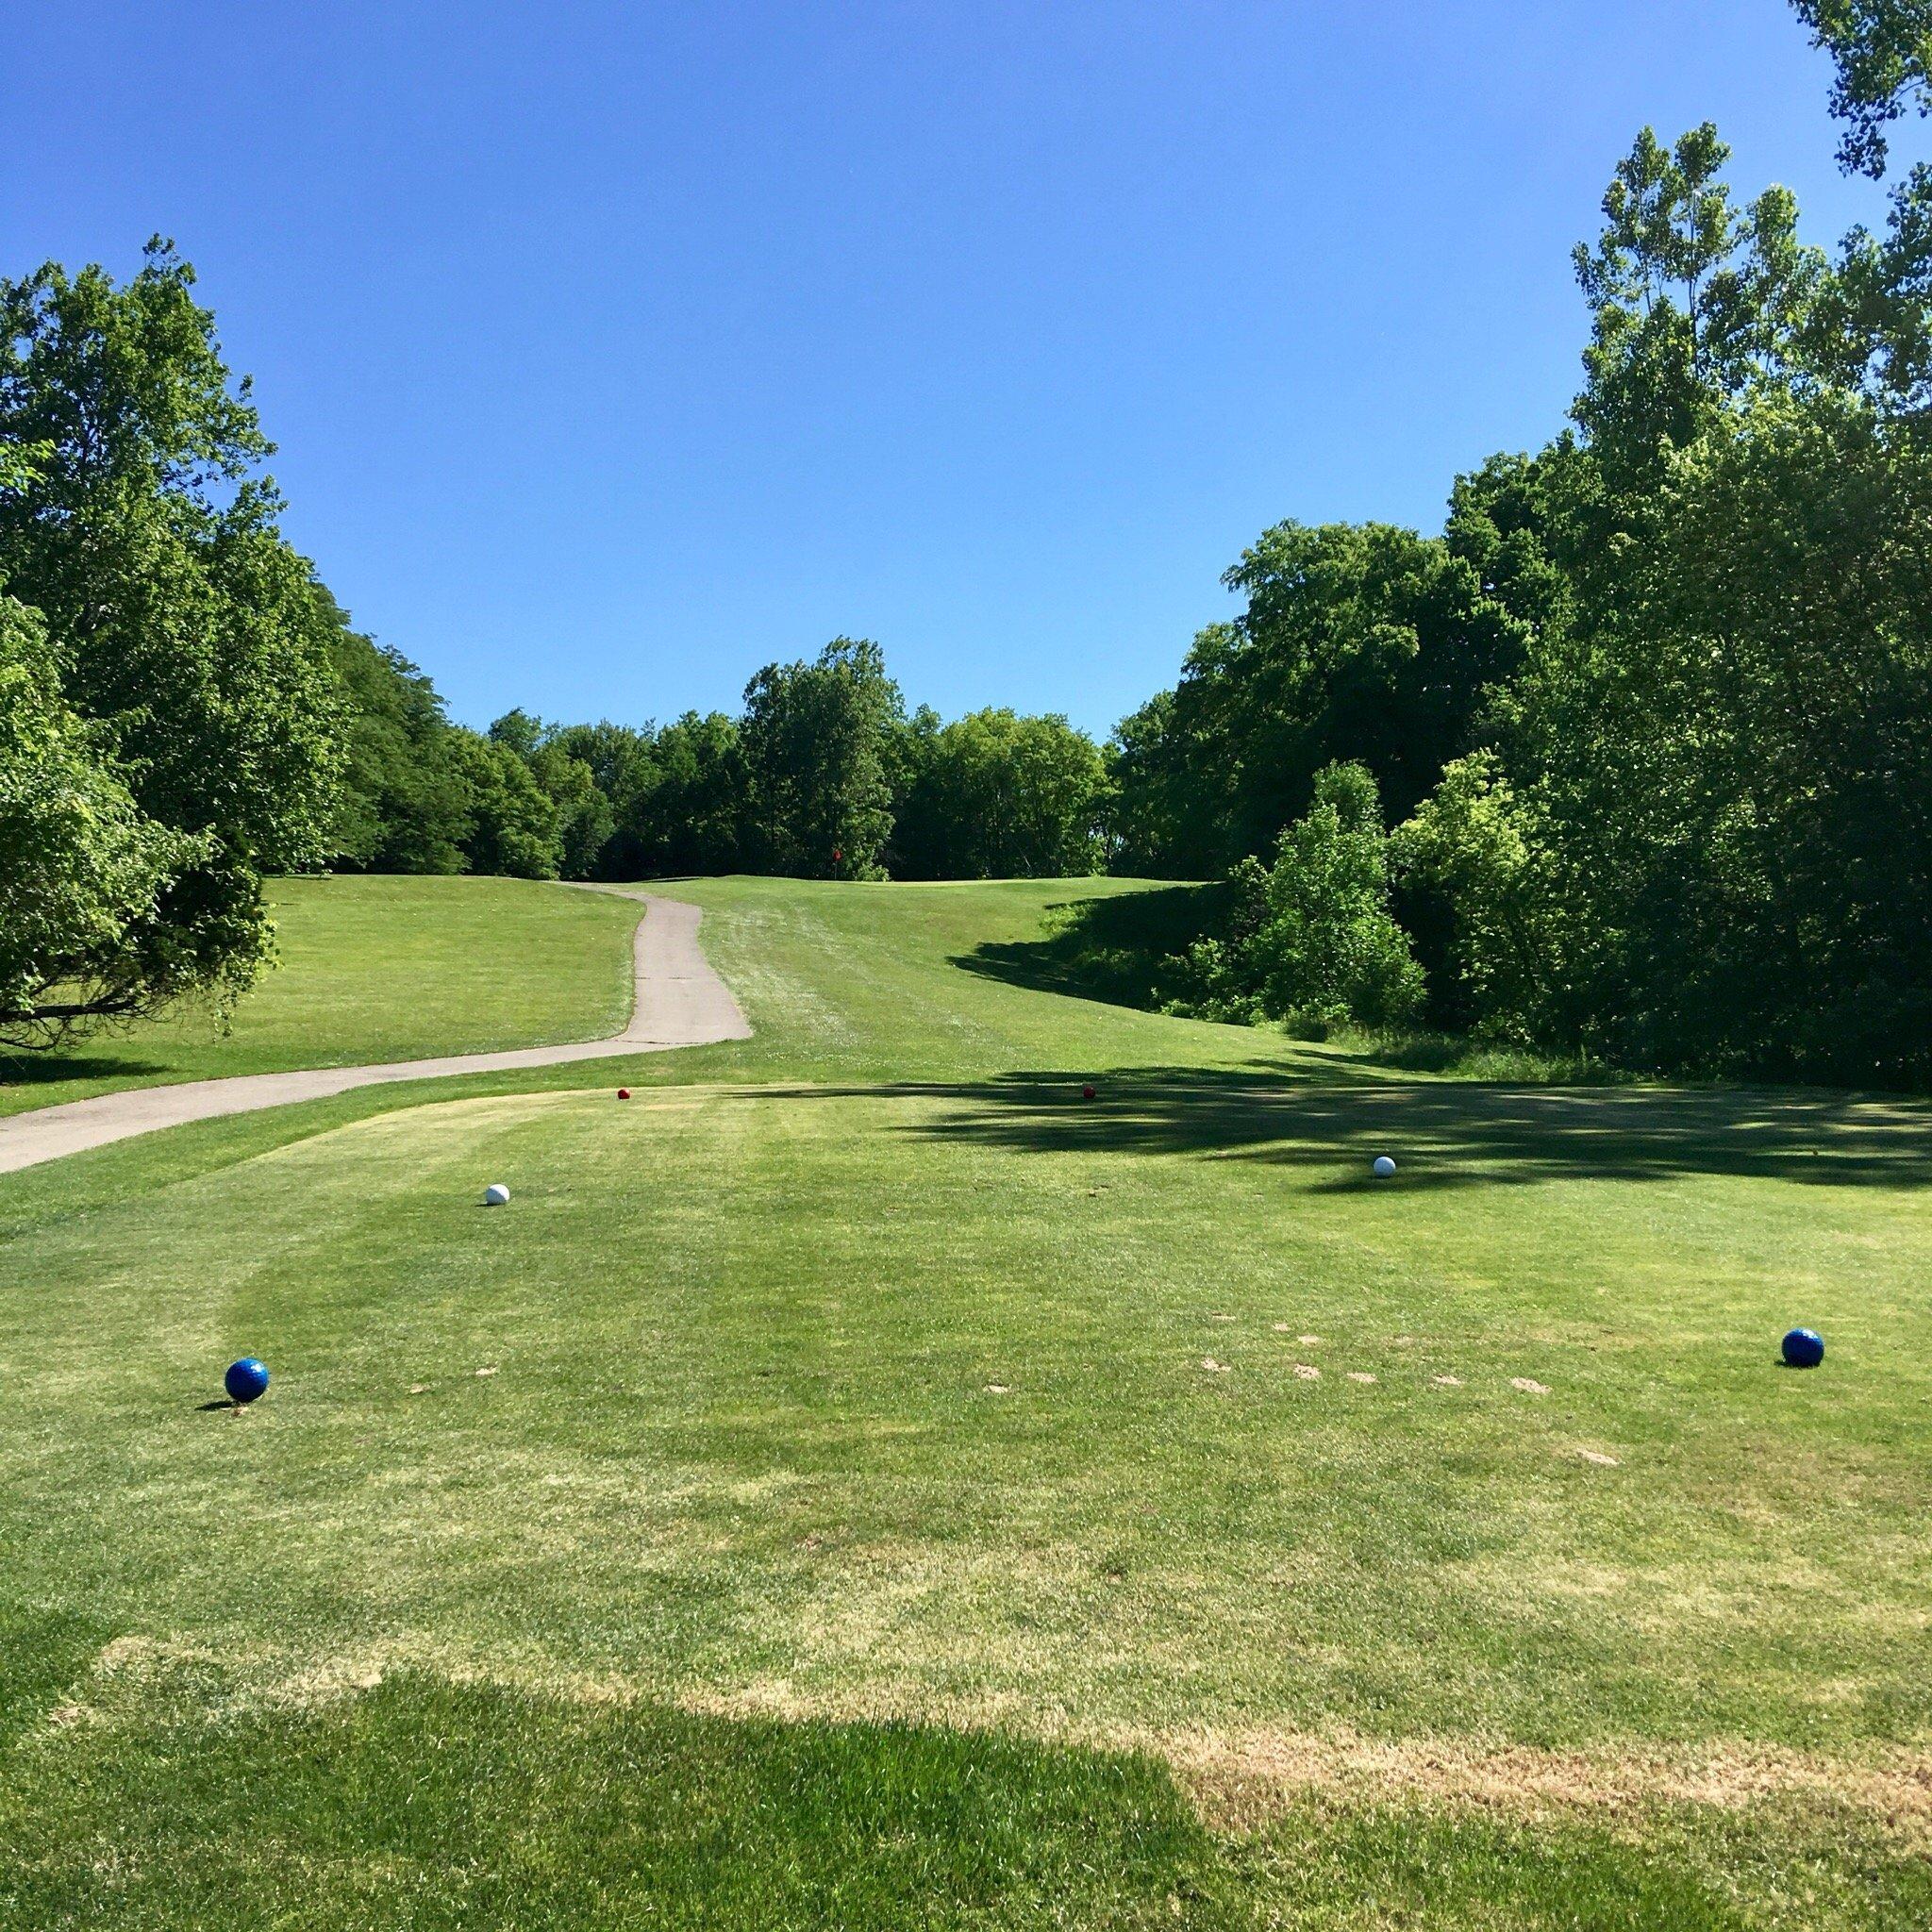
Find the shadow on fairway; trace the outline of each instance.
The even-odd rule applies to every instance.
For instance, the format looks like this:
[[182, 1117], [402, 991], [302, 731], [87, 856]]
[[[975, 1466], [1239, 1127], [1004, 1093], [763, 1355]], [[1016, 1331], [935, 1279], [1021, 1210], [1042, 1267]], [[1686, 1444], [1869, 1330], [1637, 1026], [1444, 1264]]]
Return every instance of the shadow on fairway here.
[[[1015, 1074], [978, 1083], [924, 1089], [952, 1105], [905, 1131], [930, 1140], [974, 1142], [1019, 1151], [1200, 1154], [1307, 1169], [1318, 1186], [1337, 1191], [1434, 1189], [1583, 1178], [1646, 1180], [1684, 1174], [1716, 1174], [1835, 1185], [1917, 1187], [1932, 1182], [1932, 1106], [1920, 1102], [1762, 1089], [1578, 1088], [1373, 1079], [1355, 1084], [1307, 1084], [1307, 1068], [1261, 1066], [1251, 1072], [1161, 1067]], [[1373, 1181], [1368, 1164], [1386, 1152], [1401, 1164], [1392, 1184]], [[1079, 1097], [1088, 1078], [1099, 1085], [1094, 1102]]]
[[1228, 895], [1224, 883], [1156, 888], [1111, 896], [1058, 902], [1044, 908], [1050, 930], [1042, 938], [1026, 941], [981, 943], [972, 954], [953, 957], [948, 963], [968, 972], [1035, 991], [1059, 993], [1147, 1010], [1158, 1009], [1155, 989], [1170, 959], [1222, 924]]
[[[162, 1932], [299, 1926], [309, 1932], [509, 1926], [576, 1932], [645, 1925], [681, 1932], [1258, 1932], [1262, 1926], [1363, 1926], [1362, 1899], [1377, 1901], [1375, 1924], [1421, 1928], [1588, 1926], [1610, 1932], [1703, 1932], [1780, 1922], [1788, 1872], [1834, 1872], [1847, 1926], [1924, 1926], [1932, 1883], [1908, 1834], [1815, 1801], [1751, 1810], [1678, 1807], [1605, 1820], [1557, 1805], [1541, 1817], [1348, 1793], [1257, 1789], [1252, 1826], [1210, 1831], [1162, 1764], [1144, 1757], [919, 1725], [717, 1717], [643, 1705], [562, 1699], [406, 1674], [312, 1704], [245, 1697], [207, 1661], [129, 1676], [94, 1667], [107, 1629], [56, 1617], [8, 1624], [0, 1607], [0, 1638], [26, 1640], [32, 1657], [10, 1686], [0, 1644], [0, 1739], [15, 1716], [0, 1800], [0, 1918], [8, 1925]], [[108, 1720], [75, 1721], [105, 1693]]]
[[[1214, 1847], [1164, 1769], [1143, 1758], [906, 1725], [736, 1720], [640, 1707], [584, 1704], [405, 1675], [310, 1709], [276, 1704], [236, 1724], [195, 1708], [187, 1690], [115, 1727], [111, 1749], [79, 1727], [39, 1730], [34, 1752], [10, 1768], [16, 1867], [0, 1883], [0, 1913], [9, 1924], [124, 1926], [148, 1932], [293, 1924], [321, 1932], [381, 1925], [515, 1925], [605, 1932], [619, 1924], [786, 1932], [1058, 1926], [1173, 1925], [1213, 1872]], [[139, 1847], [139, 1857], [106, 1856], [122, 1843]], [[1184, 1923], [1225, 1924], [1205, 1909]]]
[[165, 1063], [97, 1056], [79, 1056], [56, 1052], [43, 1057], [20, 1055], [0, 1056], [0, 1092], [10, 1088], [29, 1088], [50, 1083], [102, 1078], [128, 1080], [175, 1071]]

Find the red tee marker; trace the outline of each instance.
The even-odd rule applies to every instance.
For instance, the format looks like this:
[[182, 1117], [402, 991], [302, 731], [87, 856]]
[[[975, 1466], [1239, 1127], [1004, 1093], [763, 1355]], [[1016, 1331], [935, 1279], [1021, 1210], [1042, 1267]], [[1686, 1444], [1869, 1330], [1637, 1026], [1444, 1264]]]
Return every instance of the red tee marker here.
[[1090, 1084], [1083, 1087], [1082, 1093], [1083, 1099], [1091, 1101], [1096, 1098], [1096, 1089]]
[[630, 1091], [626, 1088], [620, 1088], [617, 1091], [617, 1099], [627, 1101], [631, 1097]]

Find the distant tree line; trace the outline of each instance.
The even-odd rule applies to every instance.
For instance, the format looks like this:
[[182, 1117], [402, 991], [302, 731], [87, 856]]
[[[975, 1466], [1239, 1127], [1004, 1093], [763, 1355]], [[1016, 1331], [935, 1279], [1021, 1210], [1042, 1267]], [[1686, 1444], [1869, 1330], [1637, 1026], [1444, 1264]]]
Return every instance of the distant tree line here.
[[[286, 539], [248, 383], [232, 379], [188, 266], [158, 242], [131, 281], [51, 266], [0, 287], [0, 1041], [34, 1045], [194, 992], [222, 1005], [251, 981], [272, 947], [262, 875], [319, 868], [607, 879], [743, 870], [858, 880], [1118, 872], [1221, 881], [1214, 924], [1166, 963], [1161, 996], [1176, 1010], [1240, 1019], [1438, 1027], [1644, 1066], [1932, 1085], [1932, 171], [1917, 168], [1893, 189], [1882, 230], [1854, 229], [1834, 256], [1803, 242], [1789, 192], [1732, 200], [1724, 144], [1707, 125], [1667, 146], [1646, 131], [1615, 172], [1597, 241], [1575, 251], [1592, 326], [1571, 425], [1537, 454], [1496, 456], [1455, 482], [1439, 536], [1381, 525], [1275, 525], [1225, 575], [1241, 611], [1197, 637], [1175, 683], [1124, 720], [1104, 750], [1058, 717], [908, 712], [874, 642], [846, 639], [752, 677], [739, 709], [641, 725], [546, 723], [515, 708], [481, 734], [452, 722], [427, 676], [355, 626]], [[1845, 167], [1882, 176], [1890, 127], [1932, 99], [1932, 0], [1794, 0], [1837, 71]]]
[[486, 872], [536, 878], [622, 879], [745, 871], [852, 880], [1080, 874], [1103, 869], [1108, 779], [1101, 747], [1063, 719], [989, 708], [945, 724], [927, 707], [908, 715], [875, 642], [838, 638], [812, 660], [764, 666], [749, 683], [740, 715], [688, 713], [667, 724], [550, 724], [514, 708], [479, 734], [450, 723], [431, 684], [407, 660], [357, 633], [323, 591], [335, 629], [331, 651], [348, 704], [345, 764], [330, 863], [339, 869], [384, 872]]

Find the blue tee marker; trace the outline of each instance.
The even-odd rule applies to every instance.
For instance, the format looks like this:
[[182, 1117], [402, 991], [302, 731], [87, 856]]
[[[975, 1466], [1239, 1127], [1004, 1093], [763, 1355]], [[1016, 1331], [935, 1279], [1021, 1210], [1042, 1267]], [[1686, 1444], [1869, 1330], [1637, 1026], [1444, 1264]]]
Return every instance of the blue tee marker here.
[[245, 1405], [258, 1399], [266, 1391], [270, 1381], [270, 1373], [264, 1363], [255, 1357], [244, 1357], [231, 1363], [225, 1374], [225, 1387], [229, 1398], [238, 1405]]
[[1782, 1357], [1787, 1365], [1795, 1368], [1810, 1368], [1818, 1366], [1824, 1357], [1824, 1341], [1816, 1330], [1800, 1327], [1787, 1332], [1782, 1341]]

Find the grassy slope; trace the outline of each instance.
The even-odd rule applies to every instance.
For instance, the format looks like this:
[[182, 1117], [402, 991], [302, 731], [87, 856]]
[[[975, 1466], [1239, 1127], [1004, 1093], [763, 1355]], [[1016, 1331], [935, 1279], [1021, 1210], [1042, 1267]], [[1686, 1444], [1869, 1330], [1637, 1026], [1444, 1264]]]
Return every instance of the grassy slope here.
[[[1395, 1078], [1324, 1050], [1049, 995], [1012, 982], [1012, 958], [1065, 887], [820, 888], [724, 880], [678, 889], [708, 906], [707, 942], [759, 1028], [754, 1041], [636, 1062], [628, 1108], [575, 1071], [415, 1090], [198, 1128], [17, 1176], [0, 1192], [0, 1732], [16, 1735], [0, 1781], [0, 1923], [192, 1924], [239, 1890], [321, 1924], [618, 1924], [648, 1905], [664, 1924], [1921, 1924], [1932, 1908], [1924, 1815], [1896, 1751], [1925, 1744], [1927, 1272], [1925, 1108], [1766, 1093], [1524, 1091]], [[197, 1409], [222, 1359], [246, 1347], [271, 1356], [276, 1390], [244, 1419]], [[1777, 1331], [1802, 1315], [1831, 1334], [1828, 1368], [1797, 1377], [1769, 1365]], [[1134, 1743], [1166, 1755], [1217, 1829], [1205, 1826]], [[1392, 1190], [1361, 1180], [1381, 1147], [1404, 1162]], [[491, 1177], [517, 1190], [502, 1215], [472, 1205]]]
[[624, 1025], [630, 995], [629, 944], [640, 908], [614, 897], [508, 879], [287, 878], [271, 885], [279, 962], [239, 1008], [225, 1035], [208, 1015], [192, 1010], [162, 1024], [95, 1037], [59, 1054], [0, 1056], [0, 1115], [127, 1087], [290, 1069], [361, 1063], [601, 1037]]

